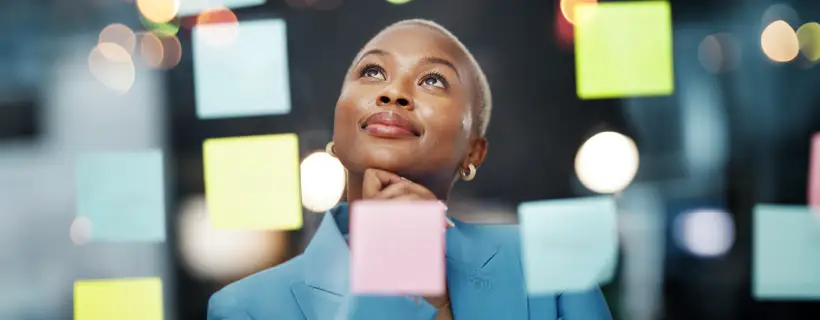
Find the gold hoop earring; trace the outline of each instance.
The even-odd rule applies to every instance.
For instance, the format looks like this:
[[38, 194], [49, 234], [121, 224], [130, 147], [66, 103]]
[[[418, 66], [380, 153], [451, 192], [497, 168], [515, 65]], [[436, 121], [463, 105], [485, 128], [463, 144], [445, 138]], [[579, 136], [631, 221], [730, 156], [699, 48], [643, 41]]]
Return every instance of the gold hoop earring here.
[[330, 141], [326, 146], [326, 153], [327, 153], [333, 157], [337, 157], [337, 156], [334, 150], [334, 142]]
[[468, 167], [469, 168], [460, 170], [460, 175], [462, 180], [466, 181], [470, 181], [474, 179], [476, 175], [477, 171], [476, 167], [471, 163], [469, 165], [468, 163]]

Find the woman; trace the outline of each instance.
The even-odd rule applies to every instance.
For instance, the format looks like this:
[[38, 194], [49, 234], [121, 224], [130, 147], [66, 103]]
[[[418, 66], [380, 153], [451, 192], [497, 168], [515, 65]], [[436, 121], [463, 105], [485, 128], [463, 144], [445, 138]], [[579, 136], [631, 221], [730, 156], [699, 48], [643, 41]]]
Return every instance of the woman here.
[[[422, 20], [405, 20], [389, 26], [368, 42], [355, 59], [346, 76], [336, 108], [333, 142], [328, 145], [328, 151], [338, 157], [348, 172], [347, 199], [439, 200], [445, 203], [456, 180], [472, 180], [486, 156], [487, 144], [484, 136], [490, 117], [491, 103], [489, 87], [481, 69], [467, 49], [449, 32], [433, 22]], [[343, 204], [326, 214], [316, 234], [304, 253], [280, 265], [231, 284], [212, 296], [209, 305], [209, 320], [326, 319], [567, 319], [611, 319], [605, 301], [597, 288], [588, 292], [532, 297], [527, 297], [521, 268], [517, 230], [512, 226], [481, 226], [447, 220], [447, 294], [439, 297], [357, 297], [349, 294], [349, 251], [345, 239], [347, 232], [347, 205]]]

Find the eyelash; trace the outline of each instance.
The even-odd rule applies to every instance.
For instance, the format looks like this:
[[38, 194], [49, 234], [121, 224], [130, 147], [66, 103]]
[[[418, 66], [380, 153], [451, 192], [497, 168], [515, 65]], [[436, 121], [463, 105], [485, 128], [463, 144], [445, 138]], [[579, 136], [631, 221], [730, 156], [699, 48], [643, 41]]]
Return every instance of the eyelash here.
[[440, 81], [445, 89], [449, 88], [449, 84], [445, 77], [440, 73], [438, 72], [433, 71], [424, 76], [419, 84], [423, 84], [428, 78], [432, 76], [432, 77], [436, 78], [436, 80]]
[[[449, 83], [444, 76], [440, 73], [434, 71], [427, 74], [423, 77], [419, 84], [423, 84], [428, 78], [432, 76], [437, 80], [440, 81], [445, 89], [449, 88]], [[359, 77], [365, 77], [366, 73], [372, 69], [375, 69], [385, 75], [385, 71], [380, 65], [369, 63], [371, 64], [367, 64], [360, 69], [358, 73]]]
[[372, 70], [370, 69], [375, 69], [383, 74], [385, 73], [382, 67], [376, 64], [367, 64], [360, 69], [359, 73], [359, 77], [364, 77], [368, 71]]

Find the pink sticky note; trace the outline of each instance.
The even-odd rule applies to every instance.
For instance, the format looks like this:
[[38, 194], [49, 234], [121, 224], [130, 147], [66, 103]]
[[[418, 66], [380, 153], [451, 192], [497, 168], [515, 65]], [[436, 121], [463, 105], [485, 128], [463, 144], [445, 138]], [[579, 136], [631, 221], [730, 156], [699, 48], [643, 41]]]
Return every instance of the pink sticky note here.
[[355, 294], [415, 295], [437, 295], [445, 293], [445, 224], [444, 208], [438, 201], [359, 201], [352, 203], [350, 211], [351, 285], [351, 292]]
[[809, 165], [809, 170], [808, 201], [808, 205], [813, 208], [816, 212], [820, 212], [820, 133], [815, 133], [812, 138]]

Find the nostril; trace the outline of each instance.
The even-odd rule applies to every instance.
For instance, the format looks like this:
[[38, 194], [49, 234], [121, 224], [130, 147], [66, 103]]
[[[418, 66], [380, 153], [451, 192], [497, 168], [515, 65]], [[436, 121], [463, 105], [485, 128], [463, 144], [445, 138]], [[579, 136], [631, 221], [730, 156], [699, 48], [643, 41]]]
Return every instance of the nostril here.
[[381, 96], [380, 98], [380, 102], [385, 103], [389, 103], [390, 101], [390, 99], [389, 98], [385, 96]]
[[398, 104], [402, 106], [407, 106], [409, 103], [410, 102], [406, 99], [402, 98], [398, 99], [397, 100]]

